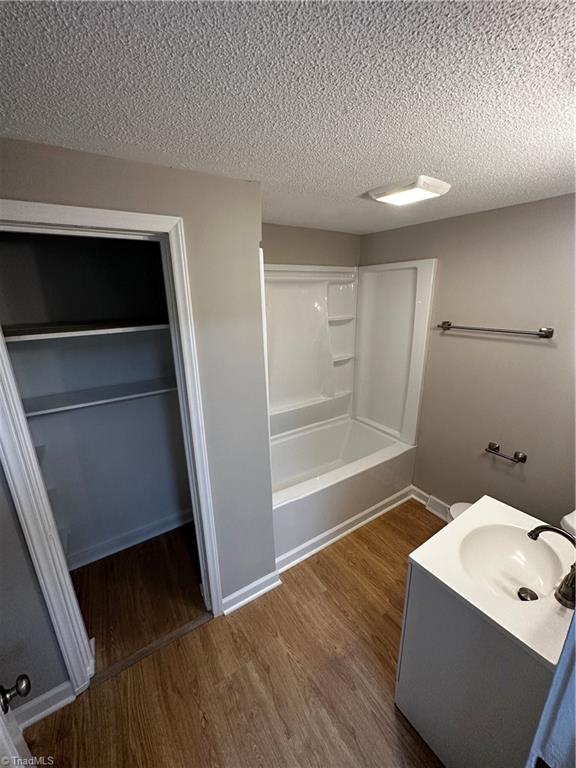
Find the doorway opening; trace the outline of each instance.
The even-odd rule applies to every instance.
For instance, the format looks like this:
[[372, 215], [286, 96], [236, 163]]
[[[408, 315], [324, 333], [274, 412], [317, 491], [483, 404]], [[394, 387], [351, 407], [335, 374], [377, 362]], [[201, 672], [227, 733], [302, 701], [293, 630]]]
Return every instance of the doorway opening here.
[[[2, 358], [0, 385], [7, 394], [5, 407], [16, 428], [3, 430], [1, 454], [21, 522], [76, 694], [87, 686], [92, 673], [103, 680], [209, 619], [221, 606], [192, 323], [186, 337], [182, 309], [188, 286], [173, 270], [174, 222], [181, 240], [175, 244], [183, 265], [185, 256], [180, 219], [19, 203], [14, 206], [50, 209], [67, 220], [75, 210], [82, 219], [128, 216], [154, 225], [148, 234], [144, 225], [135, 232], [53, 227], [1, 226], [0, 236], [0, 343]], [[23, 487], [38, 504], [27, 505]]]

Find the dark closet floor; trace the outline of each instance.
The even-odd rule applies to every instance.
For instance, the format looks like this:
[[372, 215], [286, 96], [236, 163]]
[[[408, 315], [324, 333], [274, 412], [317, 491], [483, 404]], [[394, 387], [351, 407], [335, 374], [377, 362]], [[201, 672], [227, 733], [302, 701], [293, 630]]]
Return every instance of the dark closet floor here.
[[212, 616], [206, 610], [200, 591], [194, 527], [189, 524], [75, 570], [70, 573], [89, 635], [96, 638], [96, 678], [108, 678], [175, 638], [201, 624]]

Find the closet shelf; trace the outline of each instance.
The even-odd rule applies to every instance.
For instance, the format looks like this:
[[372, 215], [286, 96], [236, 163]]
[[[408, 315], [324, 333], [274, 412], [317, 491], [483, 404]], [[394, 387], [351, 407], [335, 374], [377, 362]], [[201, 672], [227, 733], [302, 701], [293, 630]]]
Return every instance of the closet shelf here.
[[144, 381], [140, 381], [48, 395], [23, 399], [24, 409], [27, 417], [33, 417], [101, 405], [109, 403], [141, 398], [152, 396], [176, 390], [176, 381], [174, 377]]
[[70, 338], [127, 333], [163, 330], [169, 329], [169, 324], [165, 323], [134, 325], [123, 325], [117, 323], [93, 323], [89, 325], [67, 324], [48, 326], [47, 325], [11, 327], [4, 328], [3, 332], [7, 343]]
[[355, 315], [333, 315], [328, 317], [328, 321], [330, 324], [343, 322], [347, 322], [355, 320]]
[[335, 364], [346, 362], [353, 359], [355, 355], [351, 354], [341, 354], [337, 355], [334, 355], [332, 359]]

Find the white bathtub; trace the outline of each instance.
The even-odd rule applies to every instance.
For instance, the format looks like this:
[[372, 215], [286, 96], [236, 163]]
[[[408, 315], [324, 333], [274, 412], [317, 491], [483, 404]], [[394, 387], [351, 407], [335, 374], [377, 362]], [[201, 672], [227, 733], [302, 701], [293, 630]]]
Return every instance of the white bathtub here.
[[285, 568], [319, 548], [373, 514], [392, 497], [409, 487], [412, 480], [415, 448], [358, 421], [345, 416], [316, 425], [296, 430], [271, 438], [274, 523], [277, 564], [279, 568]]

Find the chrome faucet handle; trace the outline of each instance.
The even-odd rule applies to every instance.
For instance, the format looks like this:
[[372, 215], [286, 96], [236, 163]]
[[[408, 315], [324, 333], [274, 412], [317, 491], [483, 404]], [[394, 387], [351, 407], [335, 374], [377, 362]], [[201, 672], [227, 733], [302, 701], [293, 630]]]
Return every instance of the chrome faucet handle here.
[[560, 602], [564, 607], [575, 610], [576, 602], [576, 583], [575, 564], [572, 564], [570, 571], [562, 580], [556, 589], [554, 594], [558, 602]]
[[[571, 609], [575, 609], [575, 564], [572, 564], [570, 570], [558, 585], [554, 593], [556, 600], [565, 607]], [[537, 540], [541, 533], [548, 532], [553, 532], [565, 538], [569, 541], [576, 547], [576, 537], [563, 529], [549, 525], [541, 525], [529, 531], [527, 535], [533, 540]]]

